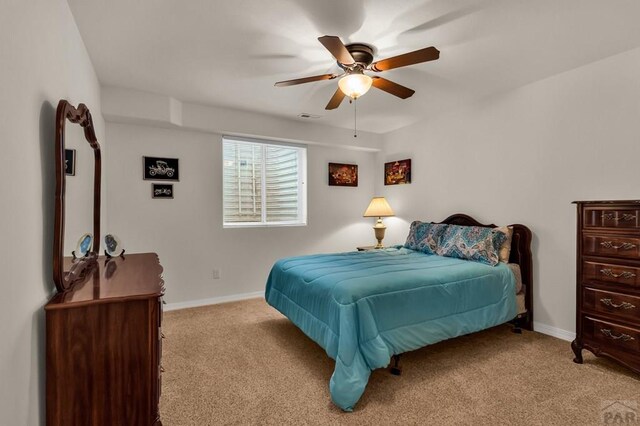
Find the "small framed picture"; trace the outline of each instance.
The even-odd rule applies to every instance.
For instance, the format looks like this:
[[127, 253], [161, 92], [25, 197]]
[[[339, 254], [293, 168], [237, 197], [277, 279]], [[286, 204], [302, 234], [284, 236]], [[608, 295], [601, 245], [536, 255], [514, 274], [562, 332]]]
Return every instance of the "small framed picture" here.
[[75, 176], [76, 151], [75, 149], [65, 149], [65, 174], [69, 176]]
[[386, 185], [411, 184], [411, 159], [406, 159], [397, 161], [385, 163], [384, 168], [384, 184]]
[[333, 163], [329, 163], [328, 168], [328, 182], [329, 186], [341, 186], [358, 187], [358, 166], [351, 164]]
[[179, 160], [174, 158], [149, 157], [145, 156], [143, 158], [143, 180], [158, 180], [179, 181]]
[[173, 184], [160, 184], [152, 183], [152, 198], [157, 199], [174, 199]]

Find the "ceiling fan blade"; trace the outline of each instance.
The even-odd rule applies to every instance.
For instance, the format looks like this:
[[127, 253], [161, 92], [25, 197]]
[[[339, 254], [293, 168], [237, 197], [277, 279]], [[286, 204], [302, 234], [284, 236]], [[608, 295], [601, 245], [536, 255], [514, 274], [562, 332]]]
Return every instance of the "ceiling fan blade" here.
[[325, 74], [323, 75], [319, 75], [302, 78], [290, 80], [275, 82], [275, 86], [279, 87], [283, 87], [300, 84], [312, 82], [316, 81], [327, 80], [333, 79], [337, 77], [337, 75], [331, 74]]
[[440, 54], [439, 50], [434, 47], [425, 48], [375, 62], [371, 65], [370, 69], [377, 72], [389, 70], [406, 66], [438, 59]]
[[325, 108], [327, 110], [332, 110], [338, 108], [340, 105], [345, 96], [345, 95], [339, 87], [334, 94]]
[[381, 77], [374, 76], [372, 79], [372, 85], [377, 88], [400, 98], [405, 99], [411, 97], [415, 92], [415, 91], [406, 87]]
[[350, 53], [338, 36], [330, 36], [326, 35], [318, 38], [318, 39], [323, 46], [334, 56], [339, 63], [346, 65], [351, 65], [355, 64], [355, 61]]

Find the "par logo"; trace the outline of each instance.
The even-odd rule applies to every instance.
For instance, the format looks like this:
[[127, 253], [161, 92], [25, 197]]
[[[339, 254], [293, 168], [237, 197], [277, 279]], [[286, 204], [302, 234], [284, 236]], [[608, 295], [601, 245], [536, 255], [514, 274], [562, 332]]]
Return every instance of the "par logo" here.
[[637, 401], [623, 400], [607, 400], [602, 402], [601, 415], [602, 423], [606, 425], [640, 425], [640, 416], [638, 412]]

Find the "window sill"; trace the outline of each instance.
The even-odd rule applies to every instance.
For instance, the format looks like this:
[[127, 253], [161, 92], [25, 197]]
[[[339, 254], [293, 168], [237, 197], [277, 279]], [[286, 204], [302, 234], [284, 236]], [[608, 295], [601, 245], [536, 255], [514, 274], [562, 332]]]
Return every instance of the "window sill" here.
[[307, 222], [294, 222], [272, 223], [251, 223], [223, 223], [223, 229], [249, 228], [268, 228], [291, 227], [302, 227], [307, 226]]

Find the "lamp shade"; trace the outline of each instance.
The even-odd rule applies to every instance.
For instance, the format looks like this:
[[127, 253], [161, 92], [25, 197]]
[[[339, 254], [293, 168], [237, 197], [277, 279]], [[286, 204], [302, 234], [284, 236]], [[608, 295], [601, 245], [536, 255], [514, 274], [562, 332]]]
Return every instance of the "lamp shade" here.
[[364, 213], [362, 217], [387, 217], [395, 215], [393, 211], [388, 203], [384, 197], [374, 197], [371, 201], [368, 207]]
[[342, 78], [338, 81], [338, 85], [341, 91], [347, 96], [351, 97], [352, 99], [356, 99], [367, 92], [370, 88], [372, 84], [372, 78], [368, 76], [361, 73], [352, 73]]

